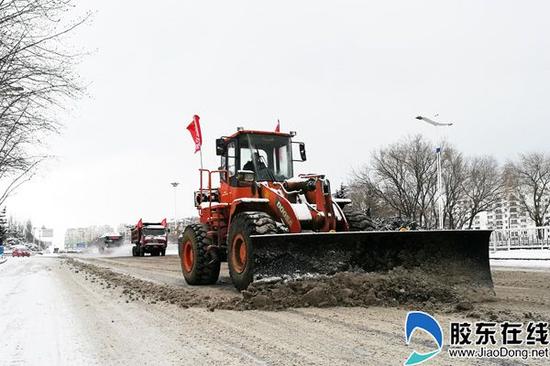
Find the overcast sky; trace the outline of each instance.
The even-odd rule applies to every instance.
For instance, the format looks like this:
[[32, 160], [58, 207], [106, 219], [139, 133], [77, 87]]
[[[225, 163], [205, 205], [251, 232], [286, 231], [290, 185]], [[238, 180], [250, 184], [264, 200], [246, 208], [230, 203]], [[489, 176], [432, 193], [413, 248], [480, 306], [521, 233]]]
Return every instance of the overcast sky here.
[[271, 130], [280, 118], [283, 131], [295, 130], [307, 147], [309, 161], [299, 166], [295, 171], [326, 173], [335, 186], [348, 178], [350, 171], [365, 162], [372, 150], [410, 134], [421, 133], [435, 140], [435, 130], [413, 119], [416, 115], [439, 116], [439, 120], [456, 123], [446, 134], [449, 140], [468, 155], [492, 154], [502, 161], [528, 150], [550, 150], [550, 21], [550, 3], [545, 1], [276, 1], [137, 1], [79, 0], [78, 11], [94, 10], [93, 21], [72, 35], [73, 43], [92, 52], [77, 69], [88, 86], [88, 96], [73, 103], [60, 119], [65, 126], [62, 135], [51, 140], [51, 153], [58, 156], [7, 202], [9, 212], [21, 219], [30, 217], [35, 224], [53, 226], [60, 241], [66, 227], [137, 222], [140, 217], [159, 220], [174, 214], [172, 181], [178, 181], [178, 217], [196, 214], [191, 194], [198, 186], [199, 157], [193, 154], [193, 143], [185, 128], [195, 113], [202, 117], [205, 167], [217, 167], [214, 138], [234, 132], [237, 126]]

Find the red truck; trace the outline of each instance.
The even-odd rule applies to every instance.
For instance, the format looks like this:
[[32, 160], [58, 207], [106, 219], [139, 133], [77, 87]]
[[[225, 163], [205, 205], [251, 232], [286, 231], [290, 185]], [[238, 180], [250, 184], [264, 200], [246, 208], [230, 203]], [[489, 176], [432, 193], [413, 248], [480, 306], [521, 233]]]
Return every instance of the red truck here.
[[131, 243], [135, 245], [132, 248], [132, 255], [144, 257], [145, 253], [149, 253], [153, 256], [158, 256], [160, 255], [165, 256], [167, 245], [167, 236], [168, 232], [166, 219], [159, 223], [153, 223], [143, 222], [141, 218], [136, 225], [131, 230]]

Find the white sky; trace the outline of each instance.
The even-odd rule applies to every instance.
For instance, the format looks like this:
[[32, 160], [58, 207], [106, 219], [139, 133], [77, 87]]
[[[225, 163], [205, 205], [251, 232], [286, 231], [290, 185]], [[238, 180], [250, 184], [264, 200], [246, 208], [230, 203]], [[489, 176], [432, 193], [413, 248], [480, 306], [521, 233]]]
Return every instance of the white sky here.
[[433, 139], [436, 131], [413, 118], [420, 113], [430, 117], [439, 112], [439, 119], [456, 123], [446, 134], [453, 143], [466, 154], [493, 154], [502, 161], [526, 150], [549, 150], [550, 92], [550, 3], [543, 1], [262, 1], [135, 1], [79, 0], [79, 11], [95, 10], [94, 21], [73, 35], [74, 44], [94, 52], [77, 68], [84, 81], [90, 84], [87, 97], [72, 103], [68, 113], [59, 117], [66, 127], [62, 135], [51, 140], [51, 152], [59, 157], [7, 202], [9, 212], [21, 219], [30, 217], [36, 225], [53, 226], [60, 241], [66, 227], [137, 222], [138, 218], [159, 219], [174, 216], [173, 191], [169, 183], [175, 180], [183, 183], [178, 190], [178, 217], [196, 214], [191, 195], [198, 185], [198, 155], [193, 155], [193, 143], [185, 128], [195, 113], [200, 115], [203, 128], [205, 167], [217, 167], [214, 138], [232, 133], [237, 126], [272, 130], [278, 117], [284, 131], [297, 130], [299, 139], [306, 142], [309, 160], [295, 171], [327, 173], [334, 186], [347, 179], [352, 168], [361, 166], [372, 150], [418, 131]]

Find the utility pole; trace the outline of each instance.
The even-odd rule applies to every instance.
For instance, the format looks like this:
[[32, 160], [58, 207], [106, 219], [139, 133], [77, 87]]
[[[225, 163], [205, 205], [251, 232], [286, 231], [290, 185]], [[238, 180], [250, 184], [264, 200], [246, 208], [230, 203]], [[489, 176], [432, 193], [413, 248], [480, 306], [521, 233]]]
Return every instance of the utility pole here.
[[[441, 156], [442, 147], [438, 144], [440, 144], [442, 139], [438, 138], [436, 150], [437, 164], [437, 195], [438, 217], [438, 223], [439, 229], [443, 229], [444, 206], [443, 197], [442, 175]], [[417, 116], [415, 119], [423, 121], [427, 123], [436, 127], [445, 127], [452, 126], [454, 123], [442, 123], [434, 121], [426, 117], [421, 116]]]

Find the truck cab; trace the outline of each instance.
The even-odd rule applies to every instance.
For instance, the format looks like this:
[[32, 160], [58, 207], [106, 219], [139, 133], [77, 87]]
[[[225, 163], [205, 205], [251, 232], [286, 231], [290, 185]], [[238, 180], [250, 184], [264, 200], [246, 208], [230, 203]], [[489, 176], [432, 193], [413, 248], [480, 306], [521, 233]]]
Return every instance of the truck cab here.
[[132, 250], [132, 256], [143, 256], [147, 253], [149, 253], [153, 256], [158, 256], [160, 255], [165, 256], [168, 241], [167, 239], [168, 231], [166, 226], [166, 219], [159, 223], [148, 223], [141, 220], [131, 230], [131, 242], [135, 244]]

